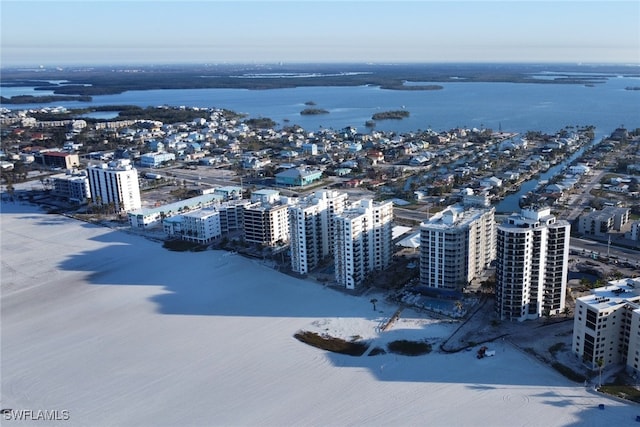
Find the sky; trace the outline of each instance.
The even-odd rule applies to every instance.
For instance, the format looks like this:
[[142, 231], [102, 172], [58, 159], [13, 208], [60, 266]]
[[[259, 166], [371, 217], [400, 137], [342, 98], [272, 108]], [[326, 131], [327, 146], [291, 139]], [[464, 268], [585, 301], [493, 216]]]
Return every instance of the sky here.
[[509, 0], [497, 1], [473, 0], [469, 1], [311, 0], [256, 1], [100, 0], [65, 1], [0, 0], [1, 66], [129, 64], [309, 62], [525, 62], [598, 63], [640, 64], [640, 1]]

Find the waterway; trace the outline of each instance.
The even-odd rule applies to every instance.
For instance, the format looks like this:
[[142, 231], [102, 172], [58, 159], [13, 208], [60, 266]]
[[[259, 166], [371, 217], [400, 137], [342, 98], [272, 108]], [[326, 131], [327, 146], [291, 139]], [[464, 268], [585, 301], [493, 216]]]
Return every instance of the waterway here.
[[[573, 84], [482, 83], [456, 81], [438, 84], [444, 89], [424, 91], [410, 91], [388, 90], [375, 86], [339, 87], [306, 87], [264, 90], [226, 89], [197, 89], [130, 91], [121, 94], [94, 96], [92, 102], [65, 101], [48, 104], [2, 105], [14, 110], [59, 106], [74, 108], [109, 105], [135, 105], [143, 107], [165, 105], [216, 108], [223, 108], [246, 114], [251, 118], [270, 118], [280, 126], [297, 124], [309, 132], [324, 128], [340, 129], [351, 125], [363, 133], [372, 132], [364, 124], [377, 112], [403, 109], [411, 113], [406, 119], [377, 121], [375, 130], [402, 133], [428, 129], [443, 131], [458, 127], [501, 129], [505, 131], [523, 133], [530, 130], [553, 133], [568, 126], [595, 126], [597, 139], [609, 134], [622, 124], [629, 128], [640, 127], [640, 91], [625, 90], [626, 86], [639, 86], [640, 79], [631, 77], [612, 77], [592, 86]], [[32, 87], [0, 87], [0, 94], [7, 97], [23, 94], [35, 95]], [[316, 108], [328, 110], [330, 114], [314, 115], [300, 115], [308, 101], [313, 101]], [[46, 95], [49, 90], [36, 93]]]
[[520, 211], [519, 202], [522, 196], [535, 189], [538, 184], [542, 181], [549, 180], [563, 171], [568, 166], [582, 155], [584, 151], [599, 141], [595, 139], [579, 149], [563, 161], [555, 165], [542, 174], [537, 178], [529, 180], [523, 183], [518, 191], [507, 196], [496, 205], [496, 213], [505, 213], [507, 214]]

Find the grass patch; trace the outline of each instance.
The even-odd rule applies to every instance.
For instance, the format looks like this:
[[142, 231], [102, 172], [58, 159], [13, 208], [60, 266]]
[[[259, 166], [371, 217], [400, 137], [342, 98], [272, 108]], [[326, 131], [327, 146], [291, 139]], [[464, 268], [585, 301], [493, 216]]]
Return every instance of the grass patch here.
[[316, 333], [307, 331], [296, 332], [294, 337], [303, 343], [325, 350], [337, 353], [355, 356], [360, 356], [365, 353], [369, 346], [367, 343], [346, 341], [342, 339], [333, 337], [326, 335], [320, 335]]
[[640, 391], [632, 384], [635, 384], [635, 380], [627, 374], [623, 372], [620, 372], [612, 383], [601, 386], [599, 390], [604, 393], [627, 400], [640, 403]]
[[571, 380], [577, 382], [583, 382], [587, 379], [584, 375], [579, 373], [568, 367], [558, 362], [553, 362], [552, 367], [562, 374], [562, 375]]
[[388, 348], [390, 352], [403, 355], [410, 356], [416, 356], [426, 354], [431, 352], [432, 348], [431, 344], [423, 341], [418, 341], [399, 340], [388, 343]]
[[379, 347], [376, 347], [370, 351], [368, 355], [371, 356], [381, 355], [386, 354], [386, 352], [383, 348]]
[[607, 385], [603, 385], [598, 389], [602, 392], [614, 396], [628, 400], [638, 403], [640, 403], [640, 391], [635, 388], [635, 387], [627, 385], [621, 385], [609, 384]]
[[181, 252], [192, 251], [192, 252], [203, 251], [207, 248], [205, 247], [207, 246], [192, 242], [177, 239], [175, 240], [168, 240], [163, 243], [163, 247], [169, 250]]
[[565, 349], [565, 343], [560, 342], [555, 344], [554, 344], [548, 348], [548, 350], [551, 354], [555, 355], [556, 353]]

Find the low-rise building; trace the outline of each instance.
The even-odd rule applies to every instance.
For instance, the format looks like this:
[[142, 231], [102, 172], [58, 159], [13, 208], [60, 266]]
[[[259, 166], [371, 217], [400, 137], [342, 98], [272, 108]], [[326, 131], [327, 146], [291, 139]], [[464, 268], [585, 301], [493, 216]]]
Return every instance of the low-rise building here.
[[140, 165], [144, 167], [156, 168], [168, 162], [175, 161], [175, 153], [159, 152], [152, 152], [150, 153], [146, 153], [140, 156]]
[[183, 200], [159, 206], [148, 208], [141, 208], [128, 212], [128, 218], [130, 226], [137, 229], [146, 229], [155, 227], [161, 225], [163, 221], [167, 218], [219, 204], [224, 199], [219, 195], [214, 193], [210, 193]]
[[80, 163], [78, 154], [74, 154], [66, 152], [56, 151], [43, 151], [34, 156], [35, 161], [43, 165], [51, 168], [72, 169], [79, 167]]
[[322, 175], [322, 171], [318, 169], [304, 168], [299, 167], [285, 170], [276, 174], [276, 185], [288, 187], [303, 187], [321, 179]]
[[182, 224], [181, 229], [182, 235], [182, 239], [202, 244], [209, 243], [216, 239], [220, 238], [222, 235], [219, 210], [211, 208], [208, 208], [195, 211], [182, 215]]
[[605, 236], [609, 233], [615, 231], [619, 232], [624, 230], [629, 220], [629, 214], [630, 210], [627, 208], [620, 208], [612, 206], [606, 206], [601, 210], [588, 213], [580, 216], [578, 229], [579, 233], [586, 235], [601, 236]]
[[86, 204], [91, 197], [89, 182], [86, 171], [67, 170], [67, 172], [62, 174], [52, 175], [50, 178], [52, 185], [52, 195], [63, 198], [73, 203]]

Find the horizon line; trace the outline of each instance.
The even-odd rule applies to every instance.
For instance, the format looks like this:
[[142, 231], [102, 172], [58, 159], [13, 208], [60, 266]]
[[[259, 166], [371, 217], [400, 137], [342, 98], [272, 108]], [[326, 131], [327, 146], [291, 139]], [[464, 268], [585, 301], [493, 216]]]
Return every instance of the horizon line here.
[[85, 63], [40, 63], [5, 65], [0, 65], [0, 69], [54, 69], [58, 68], [87, 67], [101, 68], [106, 67], [155, 67], [178, 66], [256, 66], [267, 65], [272, 66], [301, 65], [357, 65], [384, 66], [407, 65], [559, 65], [582, 66], [611, 66], [640, 67], [640, 62], [616, 61], [518, 61], [466, 61], [462, 60], [454, 61], [365, 61], [320, 61], [231, 61], [209, 62], [188, 61], [172, 62], [141, 62]]

